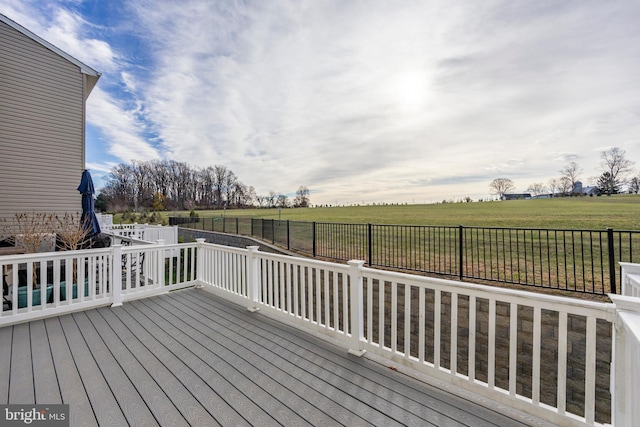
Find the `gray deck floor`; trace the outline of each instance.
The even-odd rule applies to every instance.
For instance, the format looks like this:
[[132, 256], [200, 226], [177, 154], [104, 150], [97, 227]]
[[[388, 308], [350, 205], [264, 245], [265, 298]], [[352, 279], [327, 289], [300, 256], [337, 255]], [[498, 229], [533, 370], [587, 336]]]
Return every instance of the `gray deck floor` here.
[[134, 426], [150, 425], [179, 426], [251, 425], [258, 426], [336, 425], [417, 426], [518, 426], [518, 422], [366, 359], [349, 355], [344, 349], [256, 313], [252, 313], [203, 291], [191, 289], [127, 303], [117, 308], [103, 308], [0, 328], [0, 403], [41, 404], [69, 403], [71, 425]]

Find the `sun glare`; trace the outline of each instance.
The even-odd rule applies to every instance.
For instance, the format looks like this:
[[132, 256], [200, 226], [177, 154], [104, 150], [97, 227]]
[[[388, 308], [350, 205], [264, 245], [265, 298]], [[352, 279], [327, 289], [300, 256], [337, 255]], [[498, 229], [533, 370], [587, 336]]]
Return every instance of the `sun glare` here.
[[414, 111], [422, 109], [425, 105], [426, 101], [427, 82], [427, 78], [425, 74], [417, 71], [408, 71], [396, 74], [392, 79], [390, 87], [391, 91], [391, 95], [400, 108], [410, 111]]

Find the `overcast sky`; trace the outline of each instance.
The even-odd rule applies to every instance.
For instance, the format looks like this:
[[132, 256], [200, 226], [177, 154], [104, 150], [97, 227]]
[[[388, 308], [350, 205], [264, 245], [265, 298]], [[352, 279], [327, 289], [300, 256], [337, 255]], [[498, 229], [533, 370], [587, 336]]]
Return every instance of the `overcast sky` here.
[[310, 189], [312, 204], [392, 202], [424, 203], [452, 199], [489, 197], [491, 180], [500, 177], [511, 178], [520, 192], [532, 184], [560, 176], [559, 170], [574, 160], [582, 167], [585, 185], [601, 173], [600, 152], [614, 146], [625, 150], [629, 159], [640, 165], [640, 1], [477, 1], [427, 0], [409, 1], [289, 0], [221, 1], [202, 0], [60, 1], [0, 0], [0, 12], [103, 74], [87, 103], [87, 163], [98, 185], [114, 164], [163, 158], [186, 162], [195, 167], [225, 165], [259, 194], [292, 193], [302, 184]]

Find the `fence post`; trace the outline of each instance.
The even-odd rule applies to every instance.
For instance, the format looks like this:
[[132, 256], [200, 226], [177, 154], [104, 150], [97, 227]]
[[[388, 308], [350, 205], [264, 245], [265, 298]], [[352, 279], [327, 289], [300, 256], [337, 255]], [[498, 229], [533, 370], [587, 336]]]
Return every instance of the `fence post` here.
[[237, 217], [235, 218], [236, 222], [236, 235], [239, 234], [239, 218]]
[[312, 223], [312, 248], [313, 256], [315, 259], [316, 255], [316, 223], [314, 220]]
[[616, 283], [616, 270], [615, 259], [614, 238], [613, 231], [612, 227], [607, 229], [608, 253], [609, 269], [610, 279], [611, 293], [615, 294], [617, 293], [616, 288], [617, 288]]
[[112, 253], [112, 274], [111, 281], [112, 299], [112, 303], [111, 307], [115, 307], [122, 306], [122, 247], [119, 243], [112, 246], [111, 255]]
[[364, 318], [363, 295], [363, 279], [361, 270], [365, 262], [360, 260], [351, 260], [347, 262], [350, 267], [349, 277], [350, 293], [350, 302], [349, 306], [351, 323], [351, 342], [348, 352], [357, 356], [362, 356], [367, 351], [363, 349], [362, 340], [364, 337]]
[[458, 229], [458, 233], [459, 259], [459, 280], [463, 282], [464, 272], [463, 264], [464, 258], [464, 252], [463, 247], [464, 243], [463, 232], [464, 234], [464, 229], [463, 225], [459, 225]]
[[287, 250], [290, 250], [290, 221], [288, 220], [286, 221], [287, 227]]
[[271, 225], [272, 223], [272, 244], [275, 244], [275, 220], [272, 220]]
[[247, 289], [249, 304], [247, 308], [248, 311], [254, 312], [259, 310], [259, 286], [258, 275], [259, 269], [258, 246], [247, 246], [248, 251], [247, 256]]
[[368, 222], [367, 229], [368, 249], [368, 262], [369, 266], [373, 266], [372, 249], [372, 224]]
[[200, 251], [203, 251], [202, 246], [205, 242], [206, 239], [202, 238], [196, 238], [197, 245], [196, 260], [197, 265], [196, 270], [196, 284], [195, 288], [199, 289], [204, 287], [203, 281], [204, 269], [204, 255], [200, 254]]
[[613, 323], [614, 329], [613, 369], [611, 373], [612, 381], [611, 387], [612, 393], [612, 420], [611, 424], [617, 426], [629, 426], [636, 425], [640, 415], [640, 408], [638, 404], [640, 396], [640, 305], [638, 298], [609, 294], [609, 297], [616, 306], [616, 319]]
[[[165, 256], [165, 250], [161, 249], [156, 252], [156, 258], [157, 262], [156, 269], [157, 279], [155, 285], [158, 288], [162, 288], [164, 285], [164, 278]], [[165, 246], [165, 240], [163, 239], [157, 239], [157, 246]]]

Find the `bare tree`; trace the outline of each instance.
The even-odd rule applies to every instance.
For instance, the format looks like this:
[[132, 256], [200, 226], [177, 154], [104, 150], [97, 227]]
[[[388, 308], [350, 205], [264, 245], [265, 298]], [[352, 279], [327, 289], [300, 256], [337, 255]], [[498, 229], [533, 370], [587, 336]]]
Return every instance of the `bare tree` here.
[[564, 176], [558, 180], [558, 192], [565, 196], [570, 194], [572, 192], [573, 188], [571, 181], [568, 177]]
[[287, 196], [283, 194], [278, 194], [277, 197], [276, 206], [279, 207], [284, 208], [289, 207], [289, 203], [288, 198]]
[[640, 175], [636, 176], [634, 176], [629, 182], [629, 192], [633, 193], [634, 194], [638, 194], [640, 191]]
[[267, 198], [267, 207], [275, 207], [276, 203], [277, 194], [272, 190], [270, 190], [268, 196], [266, 196]]
[[627, 183], [627, 176], [632, 170], [634, 163], [626, 158], [626, 154], [624, 150], [615, 147], [601, 153], [602, 162], [601, 163], [602, 171], [609, 174], [609, 178], [613, 186], [621, 187], [623, 185]]
[[562, 169], [560, 171], [562, 178], [566, 178], [569, 182], [571, 186], [571, 192], [575, 191], [575, 185], [579, 180], [579, 176], [582, 172], [582, 170], [576, 162], [571, 162]]
[[549, 180], [547, 185], [548, 185], [549, 192], [551, 193], [552, 197], [555, 195], [558, 189], [559, 185], [559, 180], [555, 178], [553, 178]]
[[310, 195], [309, 189], [305, 186], [300, 186], [296, 192], [296, 196], [294, 200], [294, 207], [309, 207], [310, 202], [309, 193]]
[[501, 198], [507, 193], [514, 190], [515, 188], [513, 181], [507, 178], [497, 178], [492, 181], [489, 186], [491, 190], [491, 193], [496, 195]]
[[535, 196], [542, 194], [546, 192], [546, 188], [544, 184], [542, 183], [533, 183], [527, 188], [527, 192], [528, 192]]

